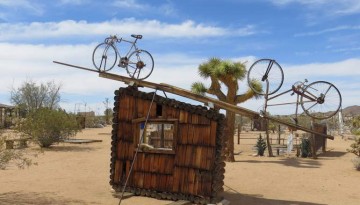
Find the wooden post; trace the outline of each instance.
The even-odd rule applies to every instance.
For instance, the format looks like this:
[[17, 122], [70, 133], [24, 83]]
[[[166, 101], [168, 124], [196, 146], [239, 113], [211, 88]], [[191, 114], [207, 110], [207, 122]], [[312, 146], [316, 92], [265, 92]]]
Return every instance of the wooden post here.
[[[280, 131], [280, 125], [278, 125], [278, 143], [280, 146], [280, 134], [281, 136]], [[277, 149], [277, 155], [281, 154], [279, 153], [279, 149]]]
[[270, 141], [269, 135], [268, 124], [268, 119], [265, 120], [266, 126], [265, 125], [266, 130], [266, 134], [267, 144], [269, 157], [274, 157], [271, 146]]
[[[315, 159], [317, 159], [316, 153], [316, 149], [315, 136], [316, 138], [315, 134], [311, 134], [310, 137], [310, 145], [312, 154], [312, 158]], [[314, 130], [314, 123], [315, 123], [314, 119], [312, 119], [311, 124], [311, 130]]]
[[278, 125], [278, 144], [282, 143], [280, 142], [281, 136], [281, 132], [280, 125]]
[[238, 124], [237, 134], [238, 140], [238, 146], [240, 144], [240, 140], [241, 128], [241, 124]]

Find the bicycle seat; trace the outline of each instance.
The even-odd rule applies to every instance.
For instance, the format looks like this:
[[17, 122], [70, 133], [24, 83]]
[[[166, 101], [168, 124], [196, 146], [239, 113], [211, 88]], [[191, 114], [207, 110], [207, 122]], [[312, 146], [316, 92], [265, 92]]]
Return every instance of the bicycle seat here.
[[142, 35], [138, 35], [132, 34], [131, 37], [138, 39], [142, 39]]

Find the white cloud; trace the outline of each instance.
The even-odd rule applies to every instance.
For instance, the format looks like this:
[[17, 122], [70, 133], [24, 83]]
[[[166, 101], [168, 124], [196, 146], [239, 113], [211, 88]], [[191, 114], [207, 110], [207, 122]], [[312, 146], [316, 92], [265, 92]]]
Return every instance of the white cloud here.
[[152, 13], [156, 13], [167, 16], [171, 16], [176, 14], [176, 10], [171, 2], [166, 1], [165, 3], [156, 6], [156, 7], [150, 4], [143, 3], [140, 3], [136, 0], [116, 0], [111, 4], [114, 6], [119, 8], [120, 9], [129, 9], [129, 11], [142, 12]]
[[86, 3], [90, 3], [90, 1], [88, 0], [60, 0], [60, 4], [65, 5], [81, 5]]
[[[85, 45], [54, 45], [48, 46], [42, 45], [14, 44], [4, 43], [0, 45], [0, 61], [2, 62], [0, 66], [0, 80], [1, 84], [0, 89], [0, 100], [6, 100], [10, 98], [9, 94], [12, 87], [18, 88], [23, 81], [31, 79], [39, 83], [53, 80], [57, 83], [62, 84], [62, 96], [65, 101], [61, 104], [68, 110], [72, 111], [74, 104], [78, 102], [80, 97], [80, 102], [85, 101], [92, 105], [103, 101], [105, 97], [112, 99], [114, 90], [126, 85], [121, 82], [100, 78], [97, 73], [89, 72], [53, 63], [53, 61], [58, 61], [86, 67], [93, 68], [91, 57], [95, 44]], [[176, 54], [160, 55], [162, 60], [158, 60], [157, 54], [154, 54], [156, 64], [153, 73], [147, 80], [154, 82], [161, 82], [170, 84], [187, 89], [189, 89], [190, 85], [199, 78], [197, 74], [197, 66], [204, 60], [200, 58], [196, 58], [180, 54]], [[118, 74], [127, 76], [125, 70], [115, 67], [111, 72]], [[10, 103], [8, 101], [0, 103]]]
[[335, 32], [341, 31], [356, 30], [360, 30], [360, 26], [354, 26], [342, 25], [344, 26], [339, 26], [331, 28], [321, 30], [317, 31], [303, 33], [295, 34], [295, 37], [310, 36], [322, 35], [323, 34]]
[[299, 4], [304, 6], [310, 10], [316, 11], [320, 11], [323, 13], [330, 15], [349, 15], [353, 14], [360, 13], [360, 1], [356, 0], [343, 0], [339, 1], [335, 0], [267, 0], [269, 1], [275, 5], [280, 6], [286, 6], [290, 4]]
[[299, 65], [281, 65], [284, 70], [285, 74], [285, 78], [291, 78], [291, 79], [304, 77], [307, 76], [313, 79], [322, 78], [318, 80], [323, 80], [327, 78], [332, 78], [349, 77], [360, 76], [360, 59], [356, 58], [352, 58], [354, 59], [349, 59], [337, 62], [329, 63], [315, 63]]
[[255, 34], [255, 29], [253, 26], [249, 25], [243, 28], [239, 28], [235, 33], [230, 29], [226, 28], [195, 23], [194, 21], [189, 20], [176, 24], [163, 23], [157, 20], [137, 20], [133, 18], [127, 18], [129, 19], [107, 21], [95, 23], [90, 23], [86, 21], [77, 21], [69, 20], [58, 22], [34, 22], [29, 24], [23, 23], [1, 23], [0, 26], [0, 41], [21, 40], [28, 40], [50, 38], [59, 38], [79, 36], [107, 35], [112, 34], [117, 34], [120, 30], [122, 35], [135, 33], [140, 30], [143, 32], [141, 34], [153, 37], [172, 37], [176, 38], [183, 37], [205, 37], [231, 35], [237, 35], [241, 36]]
[[135, 1], [137, 0], [115, 0], [113, 3], [114, 6], [119, 7], [123, 9], [145, 9], [149, 7], [147, 4], [140, 4]]
[[32, 14], [39, 15], [43, 14], [44, 10], [43, 9], [39, 4], [32, 2], [28, 0], [1, 0], [0, 2], [0, 6], [1, 6], [5, 7], [9, 9], [7, 12], [3, 13], [2, 14], [3, 18], [5, 18], [9, 15], [11, 15], [14, 10], [23, 10], [28, 12]]
[[[102, 108], [101, 102], [106, 98], [112, 99], [114, 90], [126, 85], [120, 82], [99, 78], [97, 74], [56, 64], [51, 61], [58, 61], [86, 67], [92, 67], [91, 57], [95, 44], [85, 45], [53, 45], [49, 46], [43, 45], [14, 44], [4, 43], [0, 45], [0, 61], [2, 62], [0, 66], [0, 80], [1, 84], [0, 89], [0, 99], [8, 99], [10, 90], [12, 86], [17, 87], [26, 79], [31, 79], [37, 82], [44, 82], [52, 80], [63, 85], [62, 92], [64, 101], [61, 105], [70, 111], [73, 111], [75, 103], [87, 102], [94, 109], [98, 107]], [[343, 96], [344, 107], [358, 103], [360, 97], [358, 89], [360, 84], [351, 79], [360, 79], [360, 59], [355, 58], [338, 62], [330, 63], [316, 63], [301, 65], [289, 65], [279, 62], [284, 70], [285, 78], [285, 82], [281, 90], [289, 89], [292, 83], [296, 81], [308, 78], [310, 82], [321, 80], [326, 80], [336, 85], [339, 89]], [[207, 60], [206, 58], [189, 56], [185, 54], [177, 53], [168, 54], [154, 53], [155, 65], [154, 72], [147, 80], [153, 82], [170, 84], [185, 89], [190, 89], [191, 83], [204, 80], [199, 77], [197, 69], [199, 64]], [[258, 110], [262, 104], [262, 100], [250, 101], [241, 105], [253, 110]], [[245, 56], [231, 59], [236, 61], [247, 62], [248, 69], [256, 58], [253, 56]], [[126, 75], [125, 71], [116, 67], [112, 72], [116, 74]], [[241, 89], [246, 89], [246, 82], [242, 82]], [[210, 84], [206, 80], [205, 83]]]

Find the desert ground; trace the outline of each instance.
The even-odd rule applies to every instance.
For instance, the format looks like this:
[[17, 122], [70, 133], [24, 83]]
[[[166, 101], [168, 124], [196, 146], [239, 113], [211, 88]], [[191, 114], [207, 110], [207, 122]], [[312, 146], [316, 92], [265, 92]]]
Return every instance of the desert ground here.
[[[256, 141], [252, 139], [241, 140], [240, 145], [235, 141], [236, 163], [226, 163], [224, 186], [225, 192], [221, 195], [233, 205], [303, 205], [307, 204], [314, 205], [332, 204], [337, 205], [356, 205], [360, 203], [360, 172], [354, 169], [351, 160], [355, 155], [345, 152], [353, 140], [346, 140], [337, 135], [334, 140], [328, 140], [327, 152], [319, 155], [318, 159], [304, 158], [297, 158], [294, 151], [290, 156], [281, 155], [274, 157], [258, 157], [254, 155], [253, 147]], [[81, 139], [99, 139], [103, 141], [86, 144], [77, 144], [61, 143], [43, 151], [33, 161], [39, 163], [24, 169], [20, 169], [12, 165], [5, 170], [0, 170], [0, 204], [5, 205], [22, 204], [53, 204], [57, 205], [80, 204], [96, 204], [113, 205], [119, 203], [119, 199], [113, 196], [113, 192], [109, 184], [111, 126], [103, 128], [91, 129], [85, 129], [74, 138]], [[160, 200], [144, 197], [133, 196], [122, 200], [121, 205], [159, 205], [171, 203], [170, 201]], [[257, 137], [259, 133], [243, 132], [241, 137]], [[27, 152], [39, 152], [39, 148], [30, 144]]]

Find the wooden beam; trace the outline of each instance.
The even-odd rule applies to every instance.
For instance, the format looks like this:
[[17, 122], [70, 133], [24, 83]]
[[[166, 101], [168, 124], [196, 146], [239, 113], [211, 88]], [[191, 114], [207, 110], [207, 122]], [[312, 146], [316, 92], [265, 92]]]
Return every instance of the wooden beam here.
[[138, 80], [118, 75], [107, 73], [99, 73], [99, 77], [101, 77], [110, 79], [124, 82], [127, 84], [132, 84], [160, 90], [171, 93], [188, 98], [201, 102], [206, 103], [210, 102], [224, 109], [229, 110], [237, 114], [243, 115], [252, 118], [258, 118], [262, 117], [269, 120], [294, 128], [310, 133], [319, 135], [325, 137], [329, 139], [334, 139], [334, 137], [326, 134], [316, 132], [308, 128], [304, 127], [288, 122], [269, 116], [260, 116], [258, 113], [251, 110], [234, 105], [212, 98], [204, 96], [199, 95], [187, 90], [174, 86], [163, 83], [158, 84], [142, 80]]
[[260, 116], [259, 113], [255, 112], [251, 110], [234, 105], [212, 98], [205, 96], [199, 95], [192, 92], [178, 87], [163, 83], [159, 83], [161, 84], [131, 78], [119, 75], [104, 72], [100, 72], [96, 70], [64, 63], [53, 61], [55, 63], [76, 68], [80, 69], [99, 73], [99, 77], [110, 79], [123, 82], [130, 85], [141, 86], [160, 90], [171, 93], [191, 99], [201, 102], [206, 103], [212, 103], [222, 108], [223, 109], [231, 111], [237, 114], [243, 115], [252, 118], [259, 118], [261, 117], [290, 127], [330, 139], [334, 140], [334, 137], [326, 134], [316, 132], [314, 130], [291, 123], [269, 116]]

